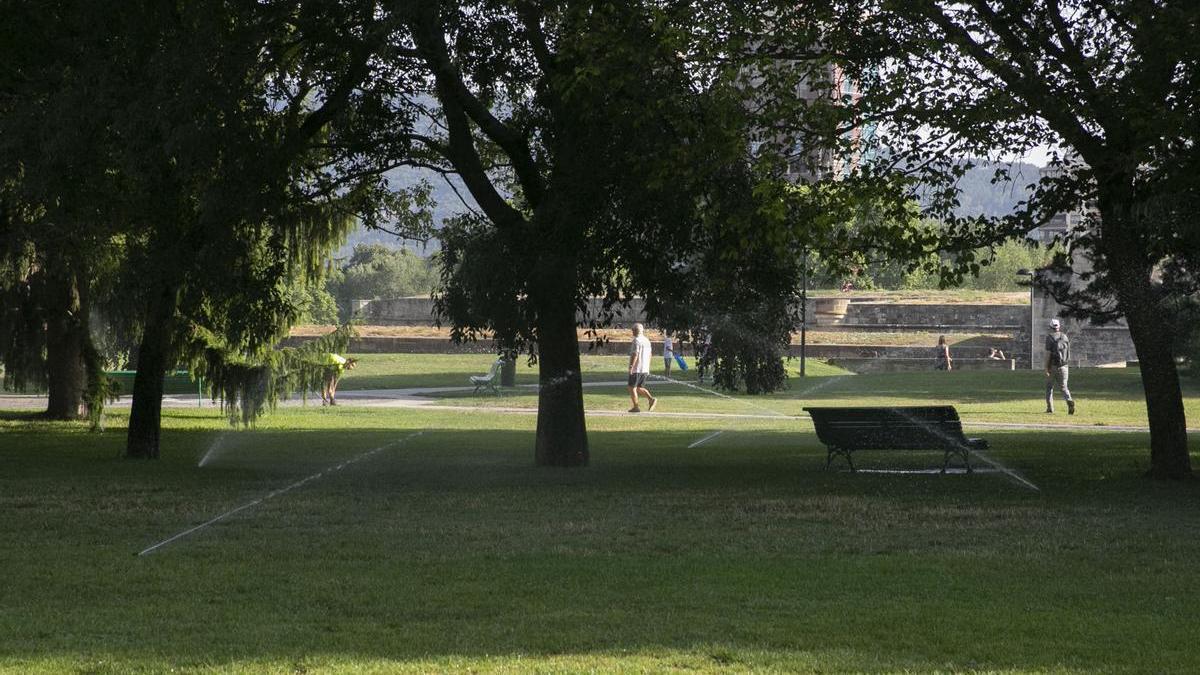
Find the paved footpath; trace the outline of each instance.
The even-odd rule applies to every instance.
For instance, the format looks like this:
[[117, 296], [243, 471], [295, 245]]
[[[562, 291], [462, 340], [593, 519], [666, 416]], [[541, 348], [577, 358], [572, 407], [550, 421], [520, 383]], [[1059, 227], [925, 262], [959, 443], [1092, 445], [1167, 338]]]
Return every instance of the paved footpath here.
[[[431, 398], [427, 395], [471, 391], [472, 387], [451, 386], [395, 389], [347, 390], [339, 393], [338, 399], [341, 405], [380, 408], [421, 408], [439, 411], [472, 412], [535, 415], [538, 411], [532, 407], [460, 405], [445, 403], [449, 399]], [[1030, 423], [965, 421], [964, 427], [984, 429], [1148, 433], [1148, 426], [1057, 423]], [[734, 419], [789, 420], [810, 424], [808, 416], [791, 416], [780, 413], [771, 414], [761, 413], [675, 412], [641, 413], [641, 416], [689, 419]], [[46, 407], [46, 396], [37, 395], [0, 394], [0, 410], [34, 410]], [[173, 408], [216, 408], [220, 405], [206, 398], [200, 399], [194, 395], [171, 395], [163, 397], [163, 406]], [[632, 416], [624, 410], [593, 409], [585, 411], [588, 416], [625, 417]], [[296, 396], [280, 403], [285, 406], [319, 405], [319, 396], [309, 396], [306, 400]], [[625, 381], [583, 383], [585, 388], [599, 387], [626, 386]], [[110, 405], [114, 408], [127, 408], [130, 404], [130, 396], [125, 396]], [[520, 389], [535, 391], [538, 385], [518, 385]], [[1189, 428], [1187, 433], [1200, 433], [1200, 429]], [[705, 392], [710, 390], [690, 385]]]

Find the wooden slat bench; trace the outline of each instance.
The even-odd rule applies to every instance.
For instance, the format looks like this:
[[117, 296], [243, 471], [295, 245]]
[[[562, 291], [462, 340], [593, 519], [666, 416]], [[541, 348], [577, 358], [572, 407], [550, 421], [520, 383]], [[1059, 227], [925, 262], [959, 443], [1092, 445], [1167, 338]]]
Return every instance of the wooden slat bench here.
[[942, 473], [946, 471], [952, 455], [961, 457], [968, 473], [972, 471], [969, 460], [969, 451], [987, 449], [989, 444], [983, 439], [965, 437], [958, 414], [953, 406], [916, 406], [912, 407], [804, 407], [812, 418], [819, 439], [828, 449], [826, 469], [836, 454], [844, 456], [853, 472], [852, 452], [863, 450], [944, 450]]

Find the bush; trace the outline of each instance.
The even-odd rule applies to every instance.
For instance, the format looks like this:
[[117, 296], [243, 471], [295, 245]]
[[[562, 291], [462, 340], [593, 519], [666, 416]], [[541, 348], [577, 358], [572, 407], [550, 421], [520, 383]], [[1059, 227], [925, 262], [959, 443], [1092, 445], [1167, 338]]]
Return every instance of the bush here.
[[438, 281], [438, 275], [431, 259], [421, 257], [407, 250], [390, 248], [380, 244], [360, 244], [355, 247], [349, 261], [331, 276], [326, 284], [327, 290], [335, 300], [342, 320], [349, 319], [352, 312], [352, 301], [360, 299], [389, 299], [430, 294]]

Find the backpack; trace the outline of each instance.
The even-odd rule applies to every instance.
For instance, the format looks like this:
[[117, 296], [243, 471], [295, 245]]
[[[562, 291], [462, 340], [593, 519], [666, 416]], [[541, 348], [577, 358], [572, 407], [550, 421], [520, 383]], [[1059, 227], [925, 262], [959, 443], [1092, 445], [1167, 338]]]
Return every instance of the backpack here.
[[1060, 332], [1060, 333], [1048, 335], [1046, 345], [1047, 350], [1050, 356], [1050, 362], [1052, 367], [1061, 367], [1067, 365], [1069, 358], [1070, 351], [1069, 340], [1065, 334]]

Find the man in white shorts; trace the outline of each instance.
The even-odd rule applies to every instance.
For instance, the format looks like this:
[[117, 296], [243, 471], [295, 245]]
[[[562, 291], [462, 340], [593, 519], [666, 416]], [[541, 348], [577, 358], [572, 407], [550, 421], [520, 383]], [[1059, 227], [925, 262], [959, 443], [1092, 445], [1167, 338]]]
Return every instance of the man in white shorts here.
[[648, 411], [654, 411], [657, 401], [645, 387], [645, 381], [649, 374], [652, 355], [652, 346], [644, 334], [644, 327], [640, 322], [633, 325], [632, 333], [633, 337], [630, 353], [628, 387], [633, 405], [629, 412], [634, 413], [641, 412], [639, 404], [639, 395], [645, 395], [649, 401]]

